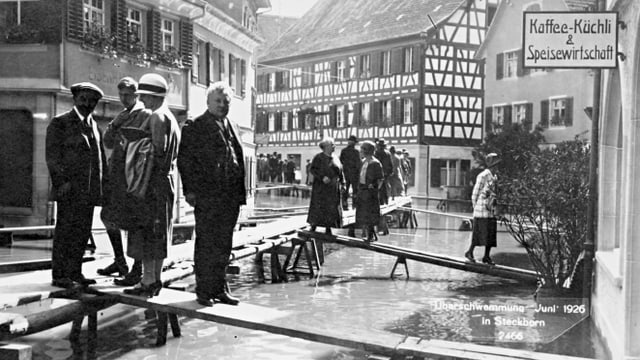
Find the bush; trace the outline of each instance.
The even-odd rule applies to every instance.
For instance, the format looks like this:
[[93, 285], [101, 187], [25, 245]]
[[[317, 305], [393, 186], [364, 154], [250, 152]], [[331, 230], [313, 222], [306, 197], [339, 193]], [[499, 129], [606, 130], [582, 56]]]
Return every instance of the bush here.
[[583, 140], [576, 140], [564, 142], [551, 149], [543, 150], [532, 156], [517, 177], [499, 177], [499, 201], [505, 208], [507, 214], [503, 221], [509, 232], [526, 250], [535, 268], [541, 275], [543, 286], [560, 290], [565, 287], [573, 272], [581, 252], [587, 232], [587, 205], [589, 201], [589, 168], [590, 148]]

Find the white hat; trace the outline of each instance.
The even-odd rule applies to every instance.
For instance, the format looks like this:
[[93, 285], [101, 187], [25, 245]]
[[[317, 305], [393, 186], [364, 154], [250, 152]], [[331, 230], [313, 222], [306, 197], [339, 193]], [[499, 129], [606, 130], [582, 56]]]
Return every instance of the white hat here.
[[146, 94], [165, 97], [168, 89], [168, 84], [164, 77], [156, 73], [148, 73], [143, 75], [140, 79], [138, 83], [138, 90], [135, 92], [138, 94]]
[[71, 85], [70, 90], [74, 96], [81, 91], [91, 91], [98, 95], [98, 99], [102, 98], [104, 95], [103, 91], [97, 86], [89, 82], [82, 82]]

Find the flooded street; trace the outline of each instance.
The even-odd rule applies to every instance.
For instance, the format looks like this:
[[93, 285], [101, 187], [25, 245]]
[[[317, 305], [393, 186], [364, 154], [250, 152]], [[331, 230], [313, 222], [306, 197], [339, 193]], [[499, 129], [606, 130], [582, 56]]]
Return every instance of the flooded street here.
[[[393, 280], [389, 276], [396, 259], [391, 256], [360, 249], [329, 245], [329, 251], [319, 276], [310, 280], [308, 276], [289, 276], [289, 282], [276, 284], [259, 282], [253, 258], [240, 262], [241, 274], [229, 277], [232, 291], [243, 302], [297, 313], [296, 321], [341, 332], [354, 330], [366, 336], [379, 331], [423, 338], [479, 343], [600, 359], [606, 359], [604, 348], [590, 321], [585, 321], [563, 334], [559, 331], [555, 340], [548, 338], [555, 329], [545, 326], [544, 334], [530, 330], [526, 339], [539, 339], [551, 342], [508, 342], [496, 340], [478, 327], [472, 311], [435, 311], [433, 305], [439, 299], [451, 302], [479, 301], [532, 304], [535, 287], [508, 280], [408, 260], [409, 279], [405, 276], [403, 266], [399, 265]], [[187, 318], [181, 318], [182, 338], [174, 338], [169, 334], [166, 346], [155, 348], [155, 320], [146, 320], [144, 310], [118, 305], [100, 313], [98, 346], [95, 357], [99, 359], [327, 359], [368, 359], [369, 353]], [[458, 230], [460, 219], [418, 214], [418, 229], [390, 229], [390, 235], [380, 237], [381, 242], [413, 249], [457, 256], [461, 256], [468, 245], [470, 232]], [[34, 359], [66, 359], [87, 357], [85, 341], [75, 355], [68, 339], [69, 324], [48, 331], [19, 339], [34, 346]], [[498, 232], [498, 249], [493, 251], [495, 263], [514, 266], [523, 266], [528, 263], [525, 253], [505, 232]], [[262, 195], [256, 204], [261, 207], [304, 205], [306, 200]], [[426, 208], [424, 203], [414, 202], [413, 207]], [[477, 258], [483, 249], [476, 249]]]

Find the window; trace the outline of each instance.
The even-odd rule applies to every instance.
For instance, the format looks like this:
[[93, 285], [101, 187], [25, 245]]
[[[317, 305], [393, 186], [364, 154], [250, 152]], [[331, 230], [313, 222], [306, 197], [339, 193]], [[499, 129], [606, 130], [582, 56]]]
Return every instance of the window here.
[[210, 71], [211, 82], [220, 81], [224, 80], [224, 52], [221, 50], [214, 47], [210, 45], [210, 57], [209, 61], [210, 67], [209, 71]]
[[386, 126], [390, 126], [392, 123], [392, 100], [386, 100], [388, 101], [383, 101], [381, 102], [380, 119], [382, 125]]
[[[291, 114], [292, 121], [291, 122], [292, 126], [291, 127], [293, 131], [299, 127], [299, 121], [300, 123], [299, 116], [297, 110], [294, 110]], [[294, 120], [298, 117], [298, 121]]]
[[306, 66], [302, 68], [302, 87], [306, 87], [313, 86], [314, 84], [313, 79], [314, 81], [313, 66]]
[[236, 75], [237, 77], [236, 71], [237, 65], [235, 56], [231, 54], [229, 54], [229, 76], [228, 80], [229, 86], [233, 89], [236, 94], [238, 93], [238, 89], [236, 89]]
[[174, 21], [167, 19], [162, 19], [161, 33], [162, 35], [162, 47], [163, 51], [167, 51], [175, 47], [174, 40]]
[[504, 116], [505, 118], [504, 110], [504, 106], [493, 106], [493, 110], [492, 113], [493, 113], [491, 121], [493, 126], [500, 126], [504, 125]]
[[406, 72], [411, 72], [414, 70], [413, 57], [413, 47], [409, 47], [404, 49], [404, 62], [403, 71]]
[[206, 75], [207, 64], [205, 44], [203, 41], [195, 39], [193, 47], [193, 53], [192, 76], [192, 80], [200, 84], [207, 85], [207, 73]]
[[280, 75], [280, 83], [276, 85], [279, 90], [285, 89], [289, 89], [290, 87], [290, 70], [286, 70], [279, 73]]
[[85, 32], [94, 28], [104, 29], [105, 23], [105, 13], [104, 4], [103, 0], [83, 0], [83, 10], [84, 24], [83, 28]]
[[314, 75], [315, 79], [314, 84], [322, 84], [331, 82], [330, 78], [331, 76], [331, 64], [328, 62], [321, 62], [323, 63], [318, 63], [314, 65]]
[[547, 101], [543, 101], [542, 106], [542, 112], [547, 113], [548, 119], [543, 118], [541, 122], [543, 127], [561, 127], [572, 126], [573, 98], [569, 97], [559, 97], [557, 98], [552, 98]]
[[370, 125], [371, 123], [371, 115], [370, 111], [371, 108], [370, 103], [366, 102], [367, 103], [360, 103], [360, 125]]
[[406, 124], [412, 124], [413, 122], [413, 111], [414, 113], [413, 104], [413, 100], [409, 98], [405, 98], [404, 100], [403, 98], [403, 123]]
[[519, 103], [513, 105], [512, 112], [512, 121], [516, 123], [525, 124], [531, 127], [533, 104], [531, 103]]
[[360, 60], [359, 77], [362, 78], [369, 78], [371, 75], [371, 71], [370, 56], [371, 55], [367, 54], [366, 55], [362, 55], [360, 56]]
[[142, 25], [142, 16], [141, 11], [133, 8], [127, 8], [127, 39], [129, 43], [142, 42], [142, 36], [143, 32]]
[[346, 75], [346, 69], [345, 62], [343, 61], [338, 61], [336, 65], [337, 67], [337, 80], [338, 82], [342, 82], [345, 81]]
[[347, 112], [347, 125], [350, 127], [354, 125], [354, 103], [348, 103], [347, 106], [346, 110]]
[[281, 122], [282, 120], [281, 130], [283, 131], [287, 131], [290, 129], [288, 128], [289, 122], [289, 113], [287, 112], [283, 112]]
[[345, 127], [345, 106], [339, 105], [336, 109], [336, 126], [339, 128]]
[[469, 181], [470, 160], [454, 159], [431, 159], [430, 178], [431, 187], [450, 186], [465, 186]]
[[255, 20], [250, 10], [246, 5], [243, 9], [243, 27], [247, 28], [250, 32], [255, 32], [257, 28]]
[[391, 74], [391, 51], [386, 51], [382, 52], [382, 75], [387, 75]]
[[504, 71], [503, 78], [512, 78], [517, 77], [518, 61], [518, 55], [519, 51], [513, 51], [504, 53]]
[[32, 208], [33, 181], [33, 163], [34, 153], [33, 149], [34, 139], [34, 119], [32, 113], [26, 110], [8, 109], [0, 109], [0, 142], [2, 146], [0, 153], [0, 197], [0, 206]]
[[275, 130], [275, 114], [273, 113], [269, 113], [268, 118], [268, 131], [270, 132], [274, 132]]

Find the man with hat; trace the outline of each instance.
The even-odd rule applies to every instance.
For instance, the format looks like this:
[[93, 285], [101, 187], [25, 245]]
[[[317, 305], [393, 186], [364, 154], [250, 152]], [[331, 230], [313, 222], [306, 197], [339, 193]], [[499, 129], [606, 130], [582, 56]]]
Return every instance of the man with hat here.
[[153, 165], [148, 187], [144, 196], [145, 203], [143, 220], [138, 229], [129, 232], [127, 254], [137, 260], [141, 260], [143, 265], [142, 280], [133, 288], [123, 290], [128, 294], [151, 297], [158, 294], [162, 287], [161, 274], [163, 261], [167, 256], [169, 242], [172, 240], [173, 207], [175, 198], [176, 167], [177, 155], [180, 139], [180, 131], [178, 122], [164, 100], [168, 90], [168, 84], [164, 77], [155, 73], [146, 73], [139, 79], [137, 93], [146, 109], [150, 110], [151, 114], [140, 129], [150, 132], [153, 153]]
[[134, 262], [131, 272], [128, 272], [128, 266], [124, 256], [120, 225], [124, 211], [123, 207], [126, 200], [126, 194], [127, 186], [125, 174], [125, 150], [123, 146], [124, 139], [120, 129], [128, 127], [140, 127], [150, 114], [150, 111], [146, 110], [143, 103], [139, 101], [136, 93], [138, 84], [132, 77], [124, 77], [118, 83], [117, 87], [120, 100], [124, 108], [108, 125], [104, 135], [104, 144], [107, 149], [113, 149], [109, 161], [108, 180], [105, 185], [106, 193], [105, 202], [102, 209], [101, 216], [111, 243], [114, 253], [114, 262], [106, 267], [98, 270], [98, 274], [108, 276], [116, 272], [121, 276], [125, 276], [123, 280], [117, 279], [113, 280], [116, 285], [129, 286], [136, 284], [140, 281], [142, 270], [142, 264], [139, 260]]
[[496, 188], [497, 178], [495, 174], [495, 166], [501, 162], [501, 161], [496, 153], [491, 153], [485, 156], [486, 168], [477, 177], [472, 194], [473, 216], [473, 229], [471, 243], [468, 251], [464, 254], [468, 261], [475, 263], [475, 261], [473, 253], [475, 246], [485, 246], [485, 253], [482, 262], [489, 265], [495, 265], [490, 256], [491, 247], [497, 247], [497, 220], [495, 214]]
[[52, 285], [67, 288], [94, 284], [95, 280], [85, 278], [82, 272], [82, 260], [86, 244], [91, 235], [94, 206], [101, 205], [103, 194], [103, 175], [106, 168], [106, 160], [102, 139], [102, 134], [93, 118], [92, 113], [103, 94], [101, 89], [89, 82], [82, 82], [70, 86], [74, 105], [71, 110], [53, 118], [47, 129], [45, 155], [52, 184], [52, 199], [57, 201], [57, 219], [54, 233], [52, 251]]
[[386, 149], [386, 144], [385, 139], [382, 138], [377, 141], [376, 146], [376, 150], [374, 156], [379, 160], [382, 165], [384, 178], [382, 185], [380, 188], [380, 201], [381, 205], [388, 204], [389, 192], [390, 192], [389, 185], [389, 178], [393, 172], [393, 165], [391, 157], [391, 153]]
[[409, 153], [404, 147], [401, 151], [402, 155], [402, 167], [403, 173], [404, 187], [404, 191], [405, 195], [407, 195], [408, 189], [408, 180], [411, 174], [412, 170], [411, 162], [410, 161], [409, 157]]
[[340, 152], [340, 160], [343, 166], [343, 172], [345, 179], [345, 187], [342, 192], [342, 205], [344, 210], [348, 209], [348, 202], [349, 189], [351, 188], [353, 193], [352, 204], [353, 206], [353, 199], [356, 199], [359, 177], [360, 171], [362, 164], [360, 153], [355, 147], [358, 141], [356, 135], [351, 135], [348, 139], [348, 145]]

